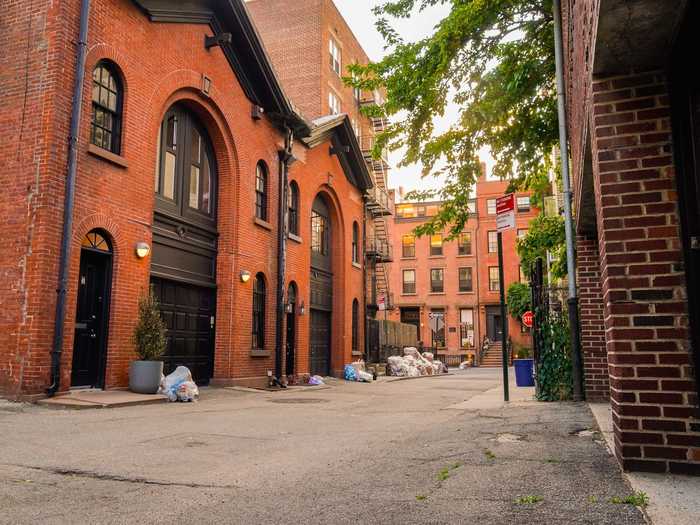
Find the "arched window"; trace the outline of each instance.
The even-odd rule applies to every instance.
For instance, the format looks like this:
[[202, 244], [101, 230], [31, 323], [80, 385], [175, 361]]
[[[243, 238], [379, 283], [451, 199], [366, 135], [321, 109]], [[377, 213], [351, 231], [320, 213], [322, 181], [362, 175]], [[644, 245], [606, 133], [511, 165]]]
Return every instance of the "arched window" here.
[[359, 303], [357, 299], [354, 299], [352, 305], [352, 352], [359, 352]]
[[355, 220], [352, 227], [352, 263], [359, 263], [359, 225]]
[[158, 136], [158, 153], [156, 165], [155, 191], [158, 198], [157, 207], [173, 214], [210, 225], [214, 224], [215, 214], [215, 168], [212, 146], [205, 130], [193, 114], [184, 107], [177, 105], [166, 112]]
[[289, 184], [288, 201], [288, 230], [290, 234], [299, 236], [299, 189], [297, 183], [293, 181]]
[[113, 65], [105, 61], [100, 61], [93, 71], [91, 132], [90, 139], [91, 143], [101, 148], [117, 154], [120, 152], [121, 117], [123, 92], [121, 84]]
[[255, 187], [256, 199], [255, 203], [256, 217], [264, 221], [268, 221], [268, 173], [266, 165], [263, 161], [259, 161], [256, 167], [256, 178]]
[[112, 249], [109, 241], [106, 236], [102, 234], [100, 230], [92, 230], [86, 234], [81, 243], [82, 248], [105, 253], [111, 253]]
[[266, 287], [264, 275], [258, 272], [255, 279], [253, 291], [253, 315], [252, 338], [252, 343], [253, 349], [261, 350], [265, 348], [265, 303]]

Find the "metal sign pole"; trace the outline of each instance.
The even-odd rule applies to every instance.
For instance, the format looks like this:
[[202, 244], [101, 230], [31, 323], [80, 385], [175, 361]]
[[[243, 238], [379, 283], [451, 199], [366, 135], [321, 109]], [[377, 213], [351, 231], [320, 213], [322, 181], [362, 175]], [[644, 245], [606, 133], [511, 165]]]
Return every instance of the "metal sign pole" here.
[[508, 327], [508, 319], [506, 315], [505, 290], [502, 242], [502, 234], [500, 231], [497, 233], [498, 251], [499, 282], [500, 296], [500, 309], [502, 328], [501, 332], [502, 350], [502, 361], [503, 381], [504, 401], [509, 402], [509, 385], [508, 362], [508, 351], [507, 347]]

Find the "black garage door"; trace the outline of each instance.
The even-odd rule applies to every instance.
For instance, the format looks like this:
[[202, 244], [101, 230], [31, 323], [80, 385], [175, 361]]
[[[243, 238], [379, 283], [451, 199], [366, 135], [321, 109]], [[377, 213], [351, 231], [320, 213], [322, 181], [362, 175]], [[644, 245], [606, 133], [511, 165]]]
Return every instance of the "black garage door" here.
[[216, 289], [177, 282], [153, 277], [152, 282], [154, 292], [160, 304], [161, 314], [167, 328], [167, 347], [164, 359], [164, 373], [168, 374], [181, 365], [189, 368], [197, 384], [207, 384], [213, 373], [215, 306]]
[[331, 324], [331, 312], [321, 310], [311, 309], [311, 336], [310, 369], [312, 375], [321, 375], [325, 376], [330, 375], [330, 346]]

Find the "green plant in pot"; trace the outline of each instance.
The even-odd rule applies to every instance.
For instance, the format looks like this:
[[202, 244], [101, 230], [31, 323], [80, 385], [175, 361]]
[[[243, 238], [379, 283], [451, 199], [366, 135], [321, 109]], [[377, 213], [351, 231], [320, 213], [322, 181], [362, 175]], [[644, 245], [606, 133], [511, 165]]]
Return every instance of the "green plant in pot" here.
[[161, 317], [157, 299], [151, 290], [150, 293], [141, 297], [139, 301], [138, 319], [133, 335], [135, 349], [139, 359], [131, 363], [129, 371], [129, 387], [131, 391], [144, 394], [154, 394], [158, 391], [163, 370], [163, 364], [160, 359], [165, 351], [166, 347], [166, 329]]

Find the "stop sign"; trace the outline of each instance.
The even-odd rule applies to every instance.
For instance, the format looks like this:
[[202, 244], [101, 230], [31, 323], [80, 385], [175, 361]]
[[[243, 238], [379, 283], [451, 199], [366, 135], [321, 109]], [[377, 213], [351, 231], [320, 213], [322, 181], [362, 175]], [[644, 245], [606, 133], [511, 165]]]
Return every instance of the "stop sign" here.
[[522, 316], [522, 321], [525, 326], [529, 328], [531, 328], [533, 324], [533, 312], [531, 311], [526, 311]]

